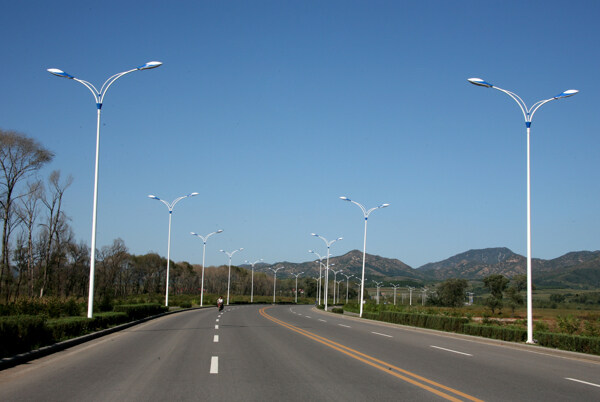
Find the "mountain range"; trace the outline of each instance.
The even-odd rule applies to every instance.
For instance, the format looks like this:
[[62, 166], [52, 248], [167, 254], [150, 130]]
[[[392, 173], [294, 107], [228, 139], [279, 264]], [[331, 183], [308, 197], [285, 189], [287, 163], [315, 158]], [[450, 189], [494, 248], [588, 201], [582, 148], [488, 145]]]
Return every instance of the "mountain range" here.
[[[365, 273], [366, 277], [372, 280], [384, 280], [420, 284], [441, 281], [452, 278], [458, 278], [470, 280], [481, 280], [490, 274], [500, 274], [509, 278], [526, 273], [526, 258], [504, 247], [469, 250], [438, 262], [429, 263], [417, 268], [413, 268], [397, 259], [366, 254]], [[533, 258], [532, 263], [532, 273], [536, 287], [573, 288], [600, 288], [600, 251], [571, 252], [557, 258], [548, 260]], [[360, 277], [363, 253], [358, 250], [353, 250], [341, 256], [330, 257], [329, 264], [331, 269], [337, 271], [341, 269], [344, 274]], [[275, 267], [284, 266], [283, 272], [304, 272], [305, 276], [319, 277], [319, 260], [300, 263], [280, 262], [273, 264], [257, 264], [256, 268], [261, 270]], [[338, 280], [346, 277], [338, 275]]]

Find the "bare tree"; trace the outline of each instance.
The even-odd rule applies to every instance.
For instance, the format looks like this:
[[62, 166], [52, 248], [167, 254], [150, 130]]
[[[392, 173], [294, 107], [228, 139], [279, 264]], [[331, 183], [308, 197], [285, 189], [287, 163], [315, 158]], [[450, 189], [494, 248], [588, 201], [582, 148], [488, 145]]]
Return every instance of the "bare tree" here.
[[36, 141], [20, 133], [13, 131], [5, 131], [0, 129], [0, 218], [3, 222], [2, 245], [0, 267], [0, 292], [4, 283], [11, 274], [10, 269], [9, 240], [10, 236], [9, 227], [13, 213], [13, 201], [20, 196], [15, 193], [19, 183], [41, 168], [46, 163], [52, 160], [54, 154], [43, 147]]
[[67, 232], [68, 225], [66, 221], [66, 217], [62, 209], [62, 201], [65, 191], [72, 183], [73, 179], [70, 175], [63, 184], [60, 183], [60, 171], [54, 171], [50, 174], [49, 181], [49, 186], [50, 196], [43, 195], [42, 200], [47, 209], [47, 221], [43, 225], [47, 232], [44, 259], [45, 257], [42, 279], [42, 284], [40, 288], [40, 297], [43, 297], [48, 278], [48, 271], [53, 263], [60, 263], [55, 259], [61, 255], [58, 251], [61, 239], [60, 235]]

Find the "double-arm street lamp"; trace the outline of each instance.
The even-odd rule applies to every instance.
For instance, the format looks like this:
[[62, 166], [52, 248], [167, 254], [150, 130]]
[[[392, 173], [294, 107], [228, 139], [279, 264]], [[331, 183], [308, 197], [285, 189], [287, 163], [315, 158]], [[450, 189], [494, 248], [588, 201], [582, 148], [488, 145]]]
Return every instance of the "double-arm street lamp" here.
[[377, 288], [376, 292], [377, 304], [380, 304], [380, 288], [383, 283], [384, 282], [380, 282], [374, 281], [374, 284], [375, 282]]
[[263, 261], [263, 259], [260, 259], [256, 261], [251, 263], [247, 260], [245, 262], [251, 265], [251, 303], [253, 303], [253, 284], [254, 268], [255, 264], [256, 264], [261, 261]]
[[56, 76], [63, 78], [71, 79], [82, 84], [91, 91], [96, 102], [97, 110], [96, 150], [95, 163], [94, 190], [91, 245], [90, 270], [88, 308], [88, 318], [92, 318], [93, 308], [94, 284], [96, 241], [97, 202], [98, 198], [98, 183], [99, 161], [100, 128], [101, 110], [104, 97], [109, 87], [119, 78], [132, 72], [150, 69], [158, 67], [163, 63], [156, 61], [152, 61], [133, 69], [113, 75], [103, 84], [100, 90], [97, 90], [95, 86], [87, 81], [79, 79], [59, 69], [51, 68], [46, 70]]
[[329, 258], [331, 245], [337, 241], [343, 239], [343, 237], [338, 237], [337, 239], [329, 241], [328, 242], [326, 238], [315, 233], [312, 233], [309, 235], [317, 237], [325, 242], [325, 244], [327, 247], [327, 263], [325, 271], [325, 311], [327, 311], [327, 292], [329, 285]]
[[352, 275], [347, 275], [343, 273], [341, 274], [346, 277], [347, 281], [346, 282], [346, 304], [348, 304], [349, 288], [349, 279], [354, 276]]
[[409, 291], [409, 305], [412, 306], [412, 291], [416, 288], [408, 286], [407, 287]]
[[206, 244], [209, 237], [215, 234], [221, 233], [224, 231], [220, 229], [218, 231], [210, 233], [205, 236], [200, 235], [194, 232], [191, 232], [191, 235], [195, 236], [199, 238], [203, 241], [203, 255], [202, 264], [201, 285], [201, 303], [200, 305], [202, 308], [203, 304], [203, 300], [204, 280], [205, 262], [205, 258]]
[[319, 258], [318, 263], [319, 261], [319, 271], [318, 290], [317, 295], [318, 301], [318, 305], [322, 304], [321, 303], [321, 290], [322, 284], [321, 286], [322, 280], [321, 282], [322, 272], [321, 268], [322, 264], [322, 259], [325, 257], [321, 257], [319, 254], [312, 250], [308, 250], [309, 253], [313, 253], [314, 254]]
[[496, 89], [510, 96], [519, 106], [523, 114], [526, 126], [527, 158], [527, 318], [528, 334], [527, 343], [534, 343], [533, 338], [532, 296], [531, 253], [531, 191], [530, 168], [530, 129], [532, 120], [535, 112], [543, 105], [551, 101], [572, 96], [580, 91], [572, 89], [567, 90], [551, 98], [539, 101], [528, 108], [525, 102], [515, 93], [498, 87], [485, 81], [480, 78], [469, 78], [468, 81], [475, 85], [483, 87]]
[[276, 275], [277, 271], [285, 267], [282, 266], [274, 269], [270, 267], [268, 268], [274, 272], [274, 283], [273, 300], [273, 304], [275, 304], [276, 288]]
[[390, 283], [390, 284], [394, 289], [394, 305], [396, 305], [396, 298], [397, 288], [401, 285], [397, 284], [394, 284]]
[[174, 206], [180, 201], [185, 198], [195, 196], [200, 193], [195, 192], [175, 199], [171, 204], [165, 201], [154, 195], [148, 195], [149, 198], [160, 201], [167, 206], [169, 213], [168, 238], [167, 262], [166, 283], [165, 306], [168, 306], [169, 284], [169, 278], [170, 256], [171, 234], [171, 228], [172, 214]]
[[294, 275], [296, 279], [295, 294], [295, 303], [297, 304], [298, 286], [298, 277], [305, 272], [301, 272], [297, 274], [292, 273], [293, 277]]
[[382, 208], [388, 207], [390, 204], [385, 203], [373, 208], [368, 210], [361, 204], [348, 198], [344, 196], [339, 199], [350, 202], [358, 206], [362, 210], [364, 218], [364, 238], [363, 251], [362, 274], [360, 296], [360, 310], [359, 316], [362, 317], [363, 310], [364, 292], [364, 283], [365, 269], [366, 251], [367, 229], [367, 224], [369, 215], [375, 210]]
[[227, 297], [227, 301], [226, 304], [229, 305], [230, 287], [231, 268], [231, 264], [232, 256], [236, 253], [243, 250], [243, 248], [241, 248], [235, 250], [231, 252], [227, 252], [227, 251], [221, 249], [220, 252], [222, 252], [226, 254], [229, 258], [228, 259], [229, 263], [228, 274]]
[[[337, 274], [342, 272], [343, 270], [339, 269], [341, 270], [336, 271], [332, 269], [332, 271], [334, 275], [334, 279], [333, 294], [333, 304], [337, 303], [336, 302], [336, 288], [337, 278]], [[338, 297], [338, 301], [339, 303], [339, 299]]]

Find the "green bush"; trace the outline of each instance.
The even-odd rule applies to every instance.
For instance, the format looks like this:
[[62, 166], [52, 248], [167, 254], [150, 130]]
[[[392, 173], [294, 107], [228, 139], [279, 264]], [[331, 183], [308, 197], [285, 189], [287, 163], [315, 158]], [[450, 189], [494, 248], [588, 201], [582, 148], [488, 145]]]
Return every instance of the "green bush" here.
[[534, 333], [534, 337], [539, 345], [549, 347], [576, 352], [600, 355], [600, 338], [556, 333], [544, 332]]
[[168, 307], [161, 305], [157, 303], [149, 303], [145, 304], [119, 305], [114, 307], [114, 312], [125, 312], [130, 320], [136, 320], [159, 314], [168, 311]]
[[344, 309], [342, 308], [335, 307], [331, 310], [333, 313], [342, 314], [344, 313]]
[[99, 330], [107, 328], [125, 323], [129, 321], [128, 316], [125, 312], [107, 312], [93, 315], [93, 320], [92, 324], [94, 330]]
[[527, 332], [525, 329], [494, 325], [467, 324], [463, 326], [462, 333], [469, 335], [477, 336], [513, 342], [524, 342], [527, 338]]
[[43, 315], [51, 318], [55, 318], [63, 316], [77, 316], [81, 314], [82, 308], [82, 304], [73, 299], [68, 299], [64, 300], [56, 297], [48, 297], [40, 299], [21, 298], [9, 304], [0, 305], [0, 315], [4, 316], [15, 315], [29, 315], [33, 316], [38, 315]]
[[86, 317], [65, 317], [49, 320], [47, 323], [47, 327], [52, 334], [52, 339], [56, 342], [70, 338], [81, 336], [89, 332], [93, 326], [91, 325], [93, 320]]
[[468, 323], [468, 319], [464, 318], [425, 314], [387, 311], [383, 311], [379, 313], [369, 312], [363, 312], [363, 317], [382, 321], [424, 328], [454, 332], [460, 332], [463, 326]]
[[0, 357], [6, 357], [29, 351], [33, 348], [46, 345], [52, 343], [52, 336], [46, 326], [46, 318], [42, 316], [33, 316], [19, 315], [17, 316], [0, 317]]
[[322, 304], [317, 306], [318, 309], [322, 309], [323, 310], [324, 309], [324, 305]]

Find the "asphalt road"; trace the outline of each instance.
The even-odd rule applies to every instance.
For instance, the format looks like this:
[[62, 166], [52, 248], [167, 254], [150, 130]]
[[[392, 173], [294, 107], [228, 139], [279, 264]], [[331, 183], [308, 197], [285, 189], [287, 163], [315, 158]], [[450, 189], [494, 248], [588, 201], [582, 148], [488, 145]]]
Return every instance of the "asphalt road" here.
[[538, 347], [514, 347], [503, 344], [380, 323], [318, 311], [311, 306], [228, 306], [221, 314], [214, 309], [193, 310], [166, 316], [25, 364], [0, 372], [0, 401], [170, 401], [174, 400], [253, 401], [358, 401], [369, 400], [424, 401], [435, 400], [538, 401], [600, 401], [600, 360], [575, 354], [558, 356]]

